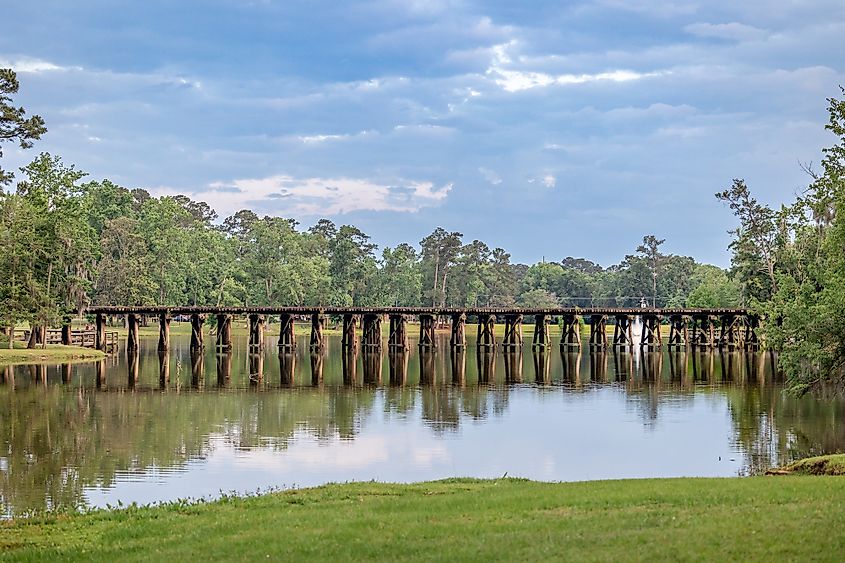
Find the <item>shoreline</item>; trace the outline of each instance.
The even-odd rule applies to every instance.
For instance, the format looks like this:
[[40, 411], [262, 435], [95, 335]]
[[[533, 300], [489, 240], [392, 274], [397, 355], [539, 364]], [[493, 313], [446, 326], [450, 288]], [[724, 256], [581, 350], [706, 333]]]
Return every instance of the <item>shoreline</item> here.
[[66, 346], [58, 344], [51, 344], [42, 350], [40, 345], [34, 349], [16, 348], [10, 349], [6, 347], [0, 348], [0, 366], [19, 365], [42, 363], [64, 363], [94, 361], [106, 358], [106, 353], [92, 348], [86, 348], [75, 346]]

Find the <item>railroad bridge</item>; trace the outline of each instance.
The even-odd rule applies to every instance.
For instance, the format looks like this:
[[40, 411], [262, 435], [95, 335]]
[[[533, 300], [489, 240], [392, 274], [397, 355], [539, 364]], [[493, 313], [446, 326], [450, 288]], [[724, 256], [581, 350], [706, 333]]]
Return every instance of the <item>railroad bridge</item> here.
[[[590, 348], [625, 347], [658, 348], [664, 344], [660, 328], [662, 320], [669, 320], [668, 347], [719, 347], [757, 349], [760, 344], [757, 333], [760, 318], [746, 309], [732, 308], [510, 308], [348, 307], [223, 307], [91, 306], [86, 312], [96, 317], [96, 347], [106, 349], [106, 316], [126, 316], [128, 329], [127, 350], [138, 350], [138, 332], [141, 316], [157, 317], [159, 321], [159, 350], [168, 350], [170, 345], [170, 322], [174, 316], [189, 317], [192, 328], [191, 350], [204, 349], [203, 324], [213, 315], [216, 321], [216, 348], [224, 352], [232, 348], [232, 321], [235, 316], [248, 318], [250, 351], [258, 351], [264, 347], [266, 326], [269, 316], [278, 317], [280, 325], [278, 343], [279, 351], [291, 351], [297, 346], [293, 328], [297, 321], [310, 323], [310, 348], [318, 349], [324, 346], [324, 332], [329, 316], [342, 320], [342, 347], [358, 348], [357, 329], [361, 327], [360, 346], [365, 350], [382, 350], [382, 321], [389, 319], [388, 350], [407, 349], [409, 345], [408, 320], [416, 317], [419, 321], [419, 347], [431, 349], [436, 347], [435, 330], [439, 320], [449, 320], [451, 330], [450, 347], [463, 348], [467, 343], [465, 327], [469, 319], [477, 322], [477, 346], [481, 349], [494, 349], [500, 344], [505, 350], [523, 347], [523, 325], [526, 319], [533, 320], [534, 328], [531, 347], [548, 349], [552, 344], [548, 325], [556, 318], [561, 327], [560, 347], [581, 347], [581, 321], [589, 325], [589, 344]], [[504, 337], [498, 343], [493, 328], [499, 319], [504, 321]], [[635, 342], [632, 327], [639, 316], [642, 328], [639, 342]], [[608, 323], [611, 319], [614, 327], [612, 339], [608, 338]]]

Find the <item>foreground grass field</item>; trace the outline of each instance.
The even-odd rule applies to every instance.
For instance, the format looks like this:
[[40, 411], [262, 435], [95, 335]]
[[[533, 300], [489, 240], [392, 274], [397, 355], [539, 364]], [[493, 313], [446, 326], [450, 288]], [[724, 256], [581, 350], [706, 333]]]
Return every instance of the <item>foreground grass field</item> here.
[[390, 559], [509, 560], [570, 559], [586, 560], [689, 559], [720, 560], [840, 560], [845, 548], [845, 479], [826, 475], [721, 479], [659, 479], [552, 484], [517, 480], [453, 480], [406, 485], [369, 483], [334, 485], [248, 498], [228, 498], [217, 502], [95, 512], [90, 514], [23, 519], [0, 524], [0, 558], [14, 560], [82, 559], [103, 560], [189, 560], [199, 555], [216, 560]]
[[0, 350], [0, 366], [28, 363], [57, 362], [65, 362], [79, 360], [94, 360], [104, 358], [106, 354], [95, 349], [72, 346], [65, 346], [52, 343], [42, 350], [40, 345], [33, 349], [26, 349], [24, 343], [15, 342], [15, 349], [7, 349], [8, 344], [4, 342]]

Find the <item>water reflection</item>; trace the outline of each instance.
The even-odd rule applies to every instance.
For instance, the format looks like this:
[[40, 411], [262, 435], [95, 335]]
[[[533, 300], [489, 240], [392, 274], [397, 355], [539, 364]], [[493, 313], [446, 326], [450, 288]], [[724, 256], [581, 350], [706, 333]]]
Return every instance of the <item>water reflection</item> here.
[[844, 449], [843, 401], [836, 397], [793, 397], [784, 393], [769, 352], [690, 350], [656, 350], [513, 348], [503, 349], [451, 348], [445, 339], [435, 348], [390, 349], [343, 347], [332, 338], [312, 352], [305, 341], [292, 350], [269, 347], [260, 353], [247, 353], [245, 340], [225, 354], [212, 349], [191, 353], [188, 337], [173, 336], [169, 352], [157, 352], [155, 339], [141, 341], [140, 349], [88, 364], [0, 366], [0, 436], [2, 440], [0, 500], [6, 513], [50, 506], [137, 500], [143, 502], [236, 489], [357, 479], [416, 480], [459, 475], [496, 476], [504, 473], [551, 480], [668, 475], [731, 475], [757, 472], [793, 458]]

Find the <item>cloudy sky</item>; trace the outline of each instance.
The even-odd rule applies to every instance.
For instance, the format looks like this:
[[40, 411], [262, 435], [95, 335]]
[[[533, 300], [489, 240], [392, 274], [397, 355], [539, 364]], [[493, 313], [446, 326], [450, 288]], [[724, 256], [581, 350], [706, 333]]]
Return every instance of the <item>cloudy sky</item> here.
[[[0, 42], [0, 66], [14, 67], [23, 86], [15, 101], [45, 118], [50, 131], [34, 150], [52, 151], [92, 175], [159, 194], [184, 193], [212, 204], [223, 217], [242, 208], [298, 219], [304, 228], [323, 216], [362, 227], [377, 243], [417, 242], [437, 225], [509, 250], [517, 262], [583, 256], [608, 264], [631, 252], [645, 233], [667, 238], [666, 250], [727, 266], [727, 231], [734, 223], [729, 211], [712, 196], [736, 177], [744, 177], [761, 199], [776, 205], [789, 200], [808, 181], [798, 163], [818, 161], [820, 148], [833, 142], [824, 130], [826, 101], [845, 81], [845, 2], [838, 0], [612, 0], [538, 2], [434, 0], [310, 1], [244, 0], [112, 2], [105, 0], [7, 2]], [[17, 167], [35, 156], [6, 146], [5, 168]]]

